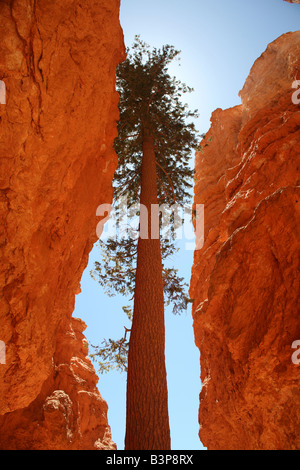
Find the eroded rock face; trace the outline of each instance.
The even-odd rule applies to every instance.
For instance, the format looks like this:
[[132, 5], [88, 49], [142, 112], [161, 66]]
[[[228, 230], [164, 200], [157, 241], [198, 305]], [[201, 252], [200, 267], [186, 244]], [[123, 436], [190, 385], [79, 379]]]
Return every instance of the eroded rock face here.
[[196, 155], [195, 203], [205, 204], [205, 242], [203, 248], [195, 253], [190, 295], [195, 299], [193, 309], [195, 340], [200, 350], [202, 390], [200, 396], [200, 438], [207, 449], [300, 449], [300, 392], [299, 388], [300, 368], [292, 362], [292, 343], [300, 338], [299, 305], [299, 284], [300, 188], [299, 184], [300, 130], [300, 107], [297, 92], [292, 86], [300, 77], [300, 32], [286, 34], [274, 41], [255, 63], [241, 93], [242, 105], [225, 111], [217, 110], [212, 115], [212, 125], [202, 145], [204, 152]]
[[45, 449], [55, 450], [66, 449], [70, 450], [87, 449], [116, 449], [115, 445], [111, 439], [111, 434], [107, 419], [107, 404], [102, 398], [96, 386], [98, 379], [92, 364], [87, 356], [88, 351], [87, 342], [83, 334], [86, 325], [80, 320], [74, 318], [62, 325], [61, 331], [57, 337], [57, 347], [53, 360], [53, 372], [43, 384], [39, 395], [27, 407], [4, 415], [1, 420], [1, 449]]
[[0, 366], [0, 448], [111, 448], [110, 431], [106, 417], [107, 407], [96, 388], [97, 378], [81, 346], [83, 340], [81, 323], [71, 318], [74, 307], [75, 294], [80, 291], [80, 280], [96, 237], [96, 209], [100, 203], [110, 203], [112, 198], [112, 179], [118, 160], [112, 148], [118, 116], [118, 96], [115, 90], [115, 73], [117, 64], [124, 58], [123, 36], [119, 22], [119, 0], [49, 1], [19, 0], [0, 2], [1, 27], [0, 36], [0, 79], [6, 84], [6, 104], [0, 104], [0, 137], [1, 265], [0, 270], [1, 282], [0, 339], [6, 344], [6, 364]]

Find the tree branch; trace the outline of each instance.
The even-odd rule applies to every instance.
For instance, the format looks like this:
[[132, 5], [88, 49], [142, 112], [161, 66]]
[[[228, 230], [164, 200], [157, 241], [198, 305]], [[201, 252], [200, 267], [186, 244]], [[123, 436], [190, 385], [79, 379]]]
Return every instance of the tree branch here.
[[140, 131], [136, 133], [131, 135], [127, 135], [123, 137], [119, 137], [121, 136], [119, 134], [118, 139], [121, 141], [125, 141], [123, 140], [129, 139], [135, 137], [141, 136], [141, 131]]
[[161, 184], [163, 188], [164, 194], [165, 192], [166, 199], [168, 199], [168, 191], [167, 191], [163, 182], [159, 177], [158, 173], [157, 176], [157, 178]]
[[174, 201], [176, 204], [176, 199], [174, 189], [173, 183], [169, 175], [165, 169], [156, 161], [156, 165], [163, 171], [169, 180], [171, 185], [173, 196]]
[[157, 88], [154, 92], [150, 97], [149, 101], [148, 102], [147, 109], [149, 110], [150, 105], [155, 95], [160, 91], [161, 91], [161, 88]]
[[135, 179], [141, 172], [140, 168], [138, 168], [138, 170], [136, 172], [135, 171], [133, 176], [124, 187], [120, 194], [123, 195], [124, 195], [124, 193], [130, 189]]
[[127, 337], [127, 333], [131, 331], [131, 329], [129, 329], [125, 327], [124, 326], [125, 332], [125, 334], [119, 345], [119, 353], [118, 355], [120, 361], [121, 359], [120, 357], [121, 353], [121, 348], [125, 341], [126, 341]]

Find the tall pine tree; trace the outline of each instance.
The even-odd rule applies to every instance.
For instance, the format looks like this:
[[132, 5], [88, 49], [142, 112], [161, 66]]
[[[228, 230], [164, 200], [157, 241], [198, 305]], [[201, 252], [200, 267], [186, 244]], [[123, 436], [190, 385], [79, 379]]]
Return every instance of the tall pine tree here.
[[[173, 312], [177, 313], [186, 307], [189, 300], [184, 290], [183, 279], [177, 276], [177, 270], [165, 267], [165, 260], [175, 251], [174, 236], [176, 225], [176, 217], [170, 209], [171, 230], [169, 239], [162, 238], [160, 230], [153, 233], [153, 227], [160, 227], [161, 217], [152, 209], [164, 203], [171, 208], [174, 204], [183, 206], [190, 201], [193, 175], [189, 162], [192, 149], [197, 147], [196, 131], [193, 123], [186, 120], [197, 116], [197, 111], [191, 112], [186, 104], [181, 103], [181, 95], [193, 90], [169, 75], [168, 66], [180, 52], [168, 45], [152, 50], [137, 35], [131, 51], [127, 49], [127, 58], [117, 69], [117, 87], [120, 97], [119, 108], [118, 137], [115, 141], [115, 149], [119, 158], [119, 164], [115, 176], [114, 206], [117, 214], [121, 217], [120, 201], [125, 197], [129, 209], [137, 203], [147, 210], [147, 218], [141, 208], [137, 238], [131, 228], [128, 237], [116, 240], [112, 238], [105, 243], [101, 242], [103, 262], [96, 263], [92, 274], [112, 295], [115, 291], [125, 295], [132, 294], [134, 303], [133, 316], [127, 306], [123, 309], [132, 320], [129, 343], [127, 336], [117, 342], [110, 340], [96, 353], [106, 360], [116, 359], [118, 367], [127, 369], [127, 405], [125, 450], [170, 450], [170, 439], [167, 385], [165, 363], [165, 338], [164, 309], [165, 303], [173, 302]], [[126, 353], [129, 344], [128, 367]]]

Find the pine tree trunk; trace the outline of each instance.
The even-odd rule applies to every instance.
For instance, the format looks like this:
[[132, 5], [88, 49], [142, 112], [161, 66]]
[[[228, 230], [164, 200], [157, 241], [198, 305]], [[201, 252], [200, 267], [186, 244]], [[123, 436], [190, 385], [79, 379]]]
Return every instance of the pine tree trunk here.
[[148, 209], [148, 239], [139, 238], [138, 245], [133, 321], [130, 338], [128, 363], [127, 386], [127, 410], [125, 450], [170, 450], [170, 435], [168, 411], [168, 400], [165, 361], [165, 340], [164, 307], [161, 250], [159, 237], [151, 240], [151, 204], [158, 204], [157, 195], [156, 166], [153, 139], [149, 131], [144, 131], [140, 202]]

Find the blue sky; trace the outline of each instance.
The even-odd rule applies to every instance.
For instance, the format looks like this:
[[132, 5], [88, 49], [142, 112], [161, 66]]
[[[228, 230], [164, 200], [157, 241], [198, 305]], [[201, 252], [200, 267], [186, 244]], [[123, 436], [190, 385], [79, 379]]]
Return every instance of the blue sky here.
[[[140, 34], [142, 39], [151, 46], [159, 47], [165, 44], [170, 44], [181, 51], [180, 67], [176, 62], [170, 69], [170, 73], [195, 89], [194, 93], [184, 97], [192, 109], [198, 109], [201, 117], [195, 122], [200, 134], [209, 130], [211, 113], [217, 108], [225, 109], [241, 103], [237, 93], [242, 87], [254, 62], [264, 51], [268, 44], [284, 33], [299, 30], [300, 24], [300, 6], [287, 3], [281, 0], [121, 0], [121, 22], [124, 32], [126, 46], [130, 46], [136, 34]], [[200, 377], [199, 352], [195, 347], [192, 325], [191, 310], [176, 318], [168, 309], [166, 315], [166, 358], [169, 392], [169, 408], [172, 446], [172, 450], [191, 450], [204, 449], [198, 438], [199, 427], [198, 422], [199, 393], [201, 388]], [[99, 345], [103, 338], [120, 338], [124, 332], [124, 326], [129, 326], [122, 311], [125, 299], [116, 297], [110, 298], [105, 295], [99, 285], [90, 278], [89, 272], [95, 260], [100, 259], [96, 246], [91, 253], [89, 264], [83, 275], [81, 287], [82, 291], [76, 298], [74, 316], [82, 318], [88, 326], [85, 333], [88, 341]], [[126, 375], [113, 372], [100, 377], [98, 387], [109, 408], [109, 422], [111, 426], [113, 439], [117, 444], [119, 451], [124, 448], [126, 401]], [[189, 284], [193, 255], [192, 251], [186, 251], [183, 244], [180, 253], [172, 260]]]

